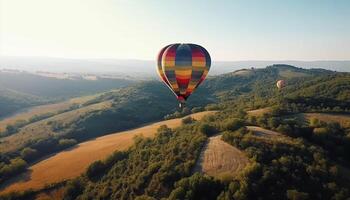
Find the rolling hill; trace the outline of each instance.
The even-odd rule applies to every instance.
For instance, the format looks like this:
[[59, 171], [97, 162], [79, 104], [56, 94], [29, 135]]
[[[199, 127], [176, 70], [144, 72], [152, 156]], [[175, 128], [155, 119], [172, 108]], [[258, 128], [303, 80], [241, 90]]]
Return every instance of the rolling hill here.
[[[165, 125], [170, 128], [174, 128], [181, 125], [181, 119], [173, 119], [155, 123], [139, 128], [127, 131], [115, 133], [105, 136], [99, 137], [89, 141], [78, 144], [70, 149], [67, 150], [40, 161], [29, 168], [28, 172], [25, 173], [6, 181], [3, 185], [0, 194], [16, 191], [21, 191], [31, 189], [40, 189], [47, 185], [73, 178], [78, 176], [85, 171], [90, 164], [95, 161], [104, 159], [115, 151], [120, 151], [125, 150], [132, 145], [136, 136], [153, 137], [160, 126]], [[199, 121], [204, 115], [213, 114], [213, 112], [199, 112], [190, 116]]]
[[[109, 159], [92, 164], [82, 176], [62, 184], [58, 188], [64, 188], [64, 197], [69, 198], [115, 198], [119, 199], [154, 198], [184, 199], [188, 194], [190, 199], [206, 195], [229, 199], [235, 198], [250, 199], [259, 197], [281, 199], [295, 195], [300, 195], [318, 199], [316, 191], [326, 198], [341, 197], [348, 194], [346, 181], [335, 173], [348, 168], [349, 158], [346, 153], [348, 149], [350, 130], [339, 118], [339, 114], [346, 116], [350, 109], [348, 99], [350, 74], [318, 69], [307, 70], [286, 65], [273, 65], [262, 69], [247, 69], [209, 78], [189, 100], [188, 109], [183, 114], [176, 110], [176, 102], [167, 88], [158, 82], [145, 82], [126, 88], [104, 93], [84, 103], [78, 108], [27, 125], [20, 129], [27, 133], [15, 134], [2, 139], [18, 138], [19, 143], [27, 135], [34, 138], [33, 143], [8, 152], [3, 162], [7, 163], [27, 147], [41, 152], [40, 145], [58, 144], [60, 140], [81, 142], [91, 138], [123, 130], [161, 119], [167, 115], [175, 112], [174, 116], [182, 116], [195, 106], [200, 106], [192, 110], [211, 109], [218, 109], [222, 111], [199, 122], [188, 121], [182, 126], [172, 130], [164, 128], [152, 139], [140, 139], [130, 149], [118, 153]], [[216, 134], [221, 134], [225, 143], [214, 137], [213, 143], [222, 145], [210, 145], [214, 150], [213, 155], [220, 151], [220, 147], [235, 149], [249, 160], [242, 161], [224, 162], [219, 160], [213, 166], [220, 173], [220, 167], [226, 170], [233, 178], [221, 180], [214, 179], [202, 170], [192, 173], [206, 142]], [[69, 113], [73, 116], [70, 122], [49, 134], [43, 134], [35, 140], [36, 135], [29, 133], [37, 123], [50, 127], [61, 120], [70, 120]], [[331, 114], [338, 113], [338, 117], [326, 122], [314, 122], [297, 123], [299, 114], [306, 118], [312, 113], [313, 117], [322, 113], [329, 118]], [[275, 81], [284, 78], [288, 84], [282, 91], [276, 90]], [[268, 186], [277, 181], [276, 188]], [[108, 107], [97, 106], [108, 102]], [[289, 171], [291, 176], [281, 176]], [[306, 181], [310, 187], [302, 187]], [[240, 164], [239, 170], [233, 170]], [[207, 191], [202, 194], [195, 191]]]

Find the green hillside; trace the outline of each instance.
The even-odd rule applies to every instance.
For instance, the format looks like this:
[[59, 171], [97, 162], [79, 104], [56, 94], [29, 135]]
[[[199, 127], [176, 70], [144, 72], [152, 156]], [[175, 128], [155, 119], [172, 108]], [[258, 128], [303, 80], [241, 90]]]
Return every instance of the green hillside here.
[[45, 103], [61, 101], [70, 98], [75, 97], [107, 91], [118, 88], [127, 86], [136, 82], [135, 81], [124, 79], [108, 79], [86, 80], [81, 78], [72, 80], [70, 79], [61, 79], [45, 77], [25, 72], [4, 72], [0, 71], [0, 118], [7, 116], [28, 107]]
[[33, 106], [45, 103], [48, 103], [44, 100], [37, 96], [19, 92], [6, 88], [1, 85], [0, 86], [0, 119], [5, 116], [9, 116], [9, 113], [13, 113], [27, 107]]
[[[349, 128], [338, 123], [321, 122], [316, 119], [302, 122], [292, 116], [304, 112], [327, 112], [349, 114], [350, 73], [338, 73], [321, 69], [308, 70], [285, 65], [274, 65], [261, 69], [248, 69], [209, 78], [189, 99], [187, 109], [181, 112], [177, 111], [177, 102], [166, 86], [159, 82], [144, 82], [133, 86], [104, 93], [71, 111], [72, 120], [68, 122], [61, 121], [54, 116], [45, 120], [45, 126], [50, 128], [52, 132], [38, 136], [32, 135], [29, 143], [20, 140], [28, 133], [16, 133], [8, 137], [0, 139], [0, 145], [11, 144], [9, 137], [17, 138], [19, 146], [2, 157], [2, 165], [17, 169], [12, 174], [24, 169], [20, 159], [25, 159], [24, 147], [37, 152], [34, 160], [53, 151], [59, 151], [77, 142], [101, 135], [130, 128], [161, 119], [165, 116], [178, 116], [204, 109], [217, 109], [222, 111], [199, 122], [186, 121], [184, 126], [172, 131], [163, 127], [155, 139], [136, 139], [135, 146], [125, 152], [119, 152], [104, 161], [93, 164], [83, 176], [67, 183], [64, 190], [67, 199], [156, 199], [164, 198], [175, 199], [261, 199], [344, 199], [349, 196], [348, 176], [344, 175], [342, 169], [350, 168], [349, 148], [350, 132]], [[233, 179], [218, 180], [205, 175], [191, 173], [206, 138], [215, 134], [223, 134], [223, 140], [246, 153], [252, 162], [241, 173]], [[244, 128], [245, 125], [254, 125], [277, 131], [285, 136], [273, 138], [262, 137]], [[268, 107], [270, 112], [258, 117], [247, 115], [245, 111]], [[86, 112], [77, 112], [81, 109], [107, 102], [107, 107], [93, 109]], [[285, 79], [288, 85], [280, 91], [275, 84], [278, 79]], [[69, 141], [66, 146], [59, 146], [61, 140]], [[35, 192], [22, 195], [34, 196]]]

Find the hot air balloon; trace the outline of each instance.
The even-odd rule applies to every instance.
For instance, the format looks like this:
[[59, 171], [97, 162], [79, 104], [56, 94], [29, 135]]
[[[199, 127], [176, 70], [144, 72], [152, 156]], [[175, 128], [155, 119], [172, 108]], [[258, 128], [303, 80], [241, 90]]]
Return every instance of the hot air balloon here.
[[278, 89], [283, 89], [281, 88], [285, 87], [286, 83], [284, 80], [278, 80], [276, 84]]
[[180, 108], [184, 105], [187, 99], [194, 91], [205, 79], [209, 71], [211, 63], [211, 59], [209, 54], [206, 49], [199, 45], [193, 44], [180, 44], [178, 43], [165, 46], [159, 53], [157, 60], [157, 65], [158, 73], [161, 79], [169, 88], [175, 95], [180, 103]]

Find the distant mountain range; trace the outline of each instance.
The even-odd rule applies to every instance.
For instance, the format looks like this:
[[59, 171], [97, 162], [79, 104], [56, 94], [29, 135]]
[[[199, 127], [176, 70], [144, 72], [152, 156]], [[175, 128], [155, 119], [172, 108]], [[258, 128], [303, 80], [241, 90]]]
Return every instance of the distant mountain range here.
[[[109, 75], [120, 75], [131, 78], [156, 78], [156, 69], [155, 71], [156, 62], [148, 60], [130, 60], [108, 59], [77, 59], [55, 58], [33, 57], [18, 57], [0, 56], [0, 69], [16, 69], [28, 71], [39, 71], [61, 73], [71, 73]], [[304, 68], [321, 68], [343, 72], [350, 72], [350, 60], [334, 61], [310, 61], [278, 60], [262, 61], [249, 60], [245, 61], [213, 61], [210, 75], [216, 75], [234, 71], [243, 68], [260, 68], [275, 64], [287, 64]]]

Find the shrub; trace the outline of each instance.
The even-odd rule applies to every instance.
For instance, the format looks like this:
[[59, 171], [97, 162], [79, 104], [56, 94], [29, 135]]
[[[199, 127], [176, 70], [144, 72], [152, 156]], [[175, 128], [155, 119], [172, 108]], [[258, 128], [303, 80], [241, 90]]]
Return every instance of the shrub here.
[[308, 199], [308, 195], [309, 196], [307, 193], [296, 191], [298, 190], [287, 190], [287, 198], [290, 200], [303, 200]]
[[71, 200], [76, 199], [77, 196], [84, 190], [84, 186], [83, 181], [78, 178], [76, 179], [74, 179], [68, 182], [65, 188], [64, 195], [64, 200]]
[[106, 168], [105, 164], [101, 161], [99, 161], [101, 160], [93, 162], [91, 165], [89, 165], [86, 171], [86, 173], [87, 177], [91, 180], [94, 180], [97, 176], [103, 172], [104, 172], [105, 168]]
[[205, 123], [203, 124], [201, 124], [199, 128], [199, 131], [203, 134], [207, 135], [208, 136], [214, 135], [216, 132], [216, 131], [215, 127]]
[[60, 139], [58, 143], [60, 149], [61, 148], [66, 148], [74, 145], [78, 143], [77, 142], [75, 139]]
[[192, 113], [196, 113], [199, 112], [204, 111], [204, 108], [202, 107], [194, 107], [191, 111]]
[[182, 124], [189, 124], [194, 122], [195, 121], [192, 117], [188, 116], [190, 117], [186, 117], [182, 119]]
[[230, 131], [234, 131], [240, 128], [244, 125], [244, 121], [243, 121], [239, 119], [229, 119], [225, 121], [223, 125], [223, 129], [226, 130]]

